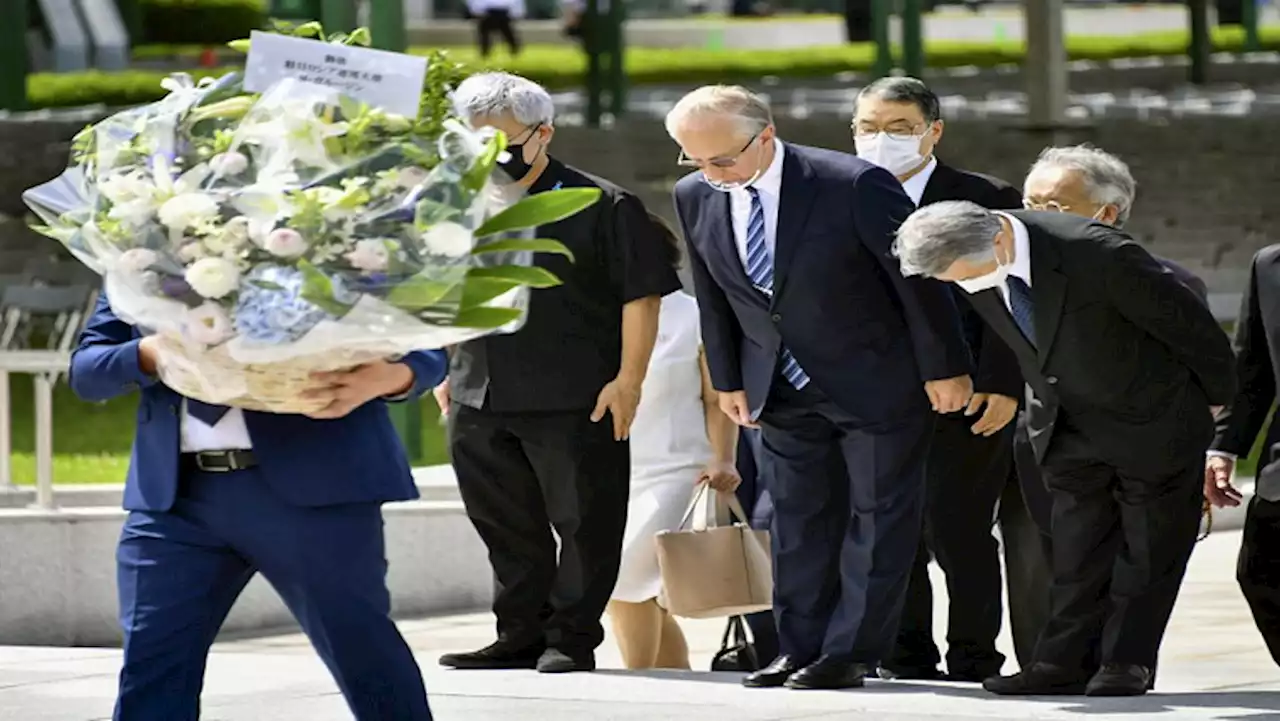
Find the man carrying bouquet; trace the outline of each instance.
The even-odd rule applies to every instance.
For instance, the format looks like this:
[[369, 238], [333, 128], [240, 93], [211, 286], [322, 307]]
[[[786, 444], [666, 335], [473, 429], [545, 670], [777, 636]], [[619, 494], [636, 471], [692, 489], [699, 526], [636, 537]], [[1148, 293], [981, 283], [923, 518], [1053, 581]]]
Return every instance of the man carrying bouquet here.
[[152, 340], [114, 315], [104, 295], [82, 334], [71, 362], [69, 384], [82, 399], [99, 402], [141, 388], [137, 432], [123, 500], [128, 515], [118, 547], [118, 580], [125, 651], [114, 721], [196, 721], [207, 653], [229, 610], [252, 576], [260, 572], [280, 594], [333, 675], [358, 721], [428, 721], [432, 718], [418, 665], [390, 616], [381, 504], [418, 497], [407, 460], [387, 414], [386, 401], [412, 401], [444, 378], [445, 358], [441, 351], [413, 352], [396, 361], [376, 361], [348, 371], [318, 375], [308, 396], [328, 404], [311, 416], [247, 412], [185, 398], [157, 381], [157, 351]]
[[519, 332], [462, 343], [452, 355], [449, 384], [437, 390], [437, 398], [448, 413], [451, 455], [468, 515], [488, 548], [497, 581], [493, 607], [497, 620], [497, 642], [476, 652], [445, 654], [439, 662], [454, 668], [535, 668], [543, 672], [589, 671], [595, 668], [594, 651], [604, 638], [600, 620], [616, 582], [627, 513], [630, 467], [628, 435], [656, 337], [661, 297], [681, 288], [665, 243], [639, 199], [623, 189], [563, 164], [546, 154], [553, 132], [554, 105], [547, 91], [529, 80], [504, 73], [484, 73], [467, 78], [453, 93], [457, 113], [474, 127], [492, 127], [504, 132], [509, 142], [502, 168], [515, 183], [533, 194], [561, 188], [601, 188], [604, 196], [587, 210], [537, 230], [539, 237], [559, 240], [573, 252], [573, 261], [543, 252], [535, 262], [563, 281], [561, 285], [532, 294], [527, 323]]

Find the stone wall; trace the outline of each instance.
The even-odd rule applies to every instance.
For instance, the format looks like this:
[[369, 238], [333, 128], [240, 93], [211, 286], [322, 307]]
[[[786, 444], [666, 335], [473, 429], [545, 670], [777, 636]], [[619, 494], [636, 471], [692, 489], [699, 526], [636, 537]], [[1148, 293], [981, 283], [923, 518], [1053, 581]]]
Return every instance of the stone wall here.
[[[1147, 121], [1119, 119], [1050, 135], [1028, 131], [1002, 120], [957, 120], [948, 124], [941, 154], [952, 165], [994, 174], [1016, 184], [1044, 145], [1090, 141], [1128, 160], [1139, 183], [1139, 196], [1129, 231], [1158, 254], [1166, 255], [1202, 273], [1215, 291], [1239, 290], [1249, 258], [1257, 247], [1280, 241], [1280, 152], [1270, 143], [1277, 120], [1264, 117], [1184, 117]], [[566, 161], [634, 189], [657, 211], [670, 215], [669, 189], [680, 169], [674, 164], [677, 150], [658, 120], [637, 120], [606, 130], [560, 127], [553, 150]], [[21, 201], [21, 190], [55, 176], [66, 164], [69, 137], [96, 116], [95, 110], [68, 115], [17, 116], [0, 120], [0, 214], [20, 219], [26, 212]], [[834, 116], [779, 120], [782, 136], [797, 143], [839, 148], [851, 147], [846, 121]], [[30, 234], [12, 222], [0, 228], [0, 248], [51, 242]]]

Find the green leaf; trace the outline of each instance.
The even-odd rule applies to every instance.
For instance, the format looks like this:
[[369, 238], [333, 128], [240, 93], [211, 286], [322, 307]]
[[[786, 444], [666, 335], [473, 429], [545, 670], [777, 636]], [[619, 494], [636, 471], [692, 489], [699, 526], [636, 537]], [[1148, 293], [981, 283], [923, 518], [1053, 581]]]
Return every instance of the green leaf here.
[[453, 220], [462, 214], [461, 210], [429, 198], [424, 198], [418, 202], [415, 214], [415, 224], [419, 230], [424, 231], [431, 226], [443, 222]]
[[248, 53], [250, 49], [250, 39], [239, 39], [228, 42], [227, 45], [230, 49], [243, 53]]
[[275, 291], [281, 291], [285, 290], [284, 286], [270, 281], [262, 280], [250, 280], [251, 284], [263, 289]]
[[505, 136], [500, 132], [488, 141], [483, 152], [478, 156], [472, 166], [463, 177], [460, 182], [462, 186], [474, 192], [481, 190], [492, 174], [493, 170], [496, 166], [498, 157], [505, 148], [506, 144]]
[[351, 307], [336, 300], [331, 279], [306, 260], [299, 260], [297, 267], [303, 275], [303, 283], [300, 295], [304, 299], [335, 317], [343, 317]]
[[323, 25], [317, 21], [311, 21], [296, 26], [292, 30], [293, 35], [299, 37], [323, 37]]
[[484, 243], [472, 250], [472, 255], [477, 255], [502, 252], [537, 252], [559, 254], [567, 257], [570, 261], [574, 261], [574, 255], [564, 244], [559, 241], [551, 239], [503, 239]]
[[479, 238], [499, 233], [544, 225], [572, 216], [597, 202], [602, 194], [600, 188], [568, 188], [540, 193], [526, 197], [487, 220], [474, 234]]
[[520, 283], [513, 280], [481, 277], [470, 275], [464, 287], [460, 304], [463, 309], [478, 307], [521, 285]]
[[371, 44], [371, 34], [368, 28], [361, 27], [354, 30], [346, 39], [346, 44], [367, 47]]
[[430, 279], [418, 274], [392, 288], [385, 301], [399, 308], [411, 312], [415, 312], [428, 307], [442, 300], [456, 284]]
[[523, 315], [523, 311], [518, 309], [504, 308], [476, 307], [460, 311], [455, 318], [452, 325], [456, 327], [483, 329], [491, 329], [498, 328], [520, 319]]
[[513, 265], [503, 265], [492, 267], [471, 269], [467, 274], [468, 282], [475, 278], [481, 278], [495, 280], [502, 280], [535, 288], [547, 288], [559, 285], [563, 282], [553, 274], [543, 268]]

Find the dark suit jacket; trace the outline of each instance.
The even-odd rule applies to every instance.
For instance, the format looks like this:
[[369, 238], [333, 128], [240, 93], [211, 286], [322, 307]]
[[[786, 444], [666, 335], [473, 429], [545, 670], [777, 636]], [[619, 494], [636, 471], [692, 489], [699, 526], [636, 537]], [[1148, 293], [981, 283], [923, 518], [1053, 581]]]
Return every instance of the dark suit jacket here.
[[[1237, 395], [1219, 419], [1212, 448], [1244, 457], [1248, 455], [1268, 416], [1276, 399], [1276, 378], [1280, 376], [1280, 245], [1271, 245], [1255, 254], [1235, 331], [1236, 364], [1240, 385]], [[1280, 425], [1273, 423], [1266, 436], [1262, 467], [1259, 471], [1259, 482], [1275, 483], [1280, 472]]]
[[998, 290], [989, 290], [972, 296], [973, 306], [1014, 351], [1040, 408], [1031, 411], [1029, 429], [1037, 460], [1043, 462], [1056, 426], [1065, 422], [1084, 435], [1098, 459], [1135, 473], [1168, 474], [1184, 468], [1190, 455], [1201, 453], [1213, 435], [1209, 406], [1227, 404], [1235, 395], [1234, 361], [1230, 346], [1206, 305], [1174, 275], [1119, 229], [1066, 213], [1012, 211], [1028, 228], [1037, 347], [1032, 347], [1016, 327]]
[[[952, 285], [965, 338], [975, 358], [977, 371], [973, 379], [975, 393], [995, 393], [1021, 399], [1023, 392], [1023, 382], [1016, 357], [1006, 343], [996, 334], [988, 329], [971, 305], [967, 293]], [[1022, 208], [1022, 195], [1020, 191], [995, 177], [952, 168], [939, 160], [921, 196], [920, 206], [943, 201], [969, 201], [992, 210], [1009, 210]]]
[[774, 266], [774, 293], [770, 298], [753, 288], [739, 258], [731, 224], [729, 196], [703, 183], [700, 172], [684, 177], [674, 188], [675, 205], [689, 250], [688, 254], [701, 314], [702, 334], [713, 385], [721, 391], [745, 390], [754, 415], [763, 408], [778, 368], [779, 352], [784, 342], [816, 386], [844, 411], [873, 424], [928, 409], [921, 381], [964, 375], [973, 371], [950, 290], [934, 280], [903, 277], [890, 250], [897, 228], [915, 209], [896, 178], [881, 168], [844, 152], [785, 144]]
[[[419, 497], [408, 462], [383, 401], [372, 401], [337, 420], [315, 420], [301, 415], [245, 412], [245, 420], [264, 479], [279, 497], [289, 504], [306, 507], [407, 500]], [[135, 438], [124, 494], [124, 509], [165, 512], [173, 506], [178, 488], [182, 396], [141, 371], [138, 356], [139, 332], [113, 314], [103, 293], [72, 355], [68, 384], [82, 400], [101, 401], [141, 388]], [[403, 360], [414, 372], [415, 382], [409, 397], [412, 401], [445, 379], [446, 360], [442, 350], [406, 354]]]

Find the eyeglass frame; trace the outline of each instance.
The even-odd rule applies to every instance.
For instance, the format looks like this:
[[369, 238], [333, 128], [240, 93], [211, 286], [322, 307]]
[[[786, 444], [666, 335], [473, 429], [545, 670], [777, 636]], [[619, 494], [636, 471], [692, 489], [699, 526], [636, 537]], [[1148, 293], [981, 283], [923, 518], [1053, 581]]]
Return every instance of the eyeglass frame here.
[[920, 125], [914, 125], [909, 132], [905, 133], [895, 132], [891, 132], [881, 129], [869, 133], [859, 132], [856, 119], [850, 122], [850, 129], [855, 139], [861, 139], [866, 140], [874, 137], [878, 135], [883, 134], [893, 140], [900, 141], [923, 137], [928, 134], [935, 122], [925, 122], [923, 132], [916, 133], [920, 130]]
[[707, 165], [721, 170], [725, 170], [735, 167], [741, 158], [760, 137], [767, 128], [763, 128], [754, 134], [742, 148], [732, 155], [722, 156], [701, 162], [688, 157], [683, 148], [679, 151], [676, 162], [678, 166], [705, 171]]
[[1028, 199], [1024, 198], [1023, 203], [1024, 208], [1028, 210], [1047, 212], [1049, 211], [1067, 213], [1072, 212], [1072, 206], [1068, 205], [1064, 205], [1054, 200], [1042, 202], [1034, 202]]

